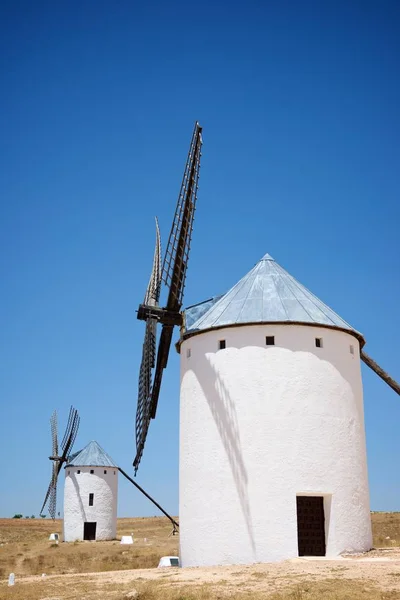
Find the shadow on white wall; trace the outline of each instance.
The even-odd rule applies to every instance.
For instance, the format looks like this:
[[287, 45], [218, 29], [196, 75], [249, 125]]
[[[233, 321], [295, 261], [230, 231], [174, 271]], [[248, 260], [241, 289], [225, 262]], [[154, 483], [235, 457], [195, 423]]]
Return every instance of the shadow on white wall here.
[[203, 386], [203, 393], [206, 398], [226, 453], [234, 480], [246, 526], [252, 550], [255, 558], [256, 550], [248, 492], [248, 476], [243, 457], [236, 409], [225, 383], [213, 362], [214, 354], [210, 353], [198, 359], [202, 364], [198, 366], [206, 376], [202, 381], [207, 383]]

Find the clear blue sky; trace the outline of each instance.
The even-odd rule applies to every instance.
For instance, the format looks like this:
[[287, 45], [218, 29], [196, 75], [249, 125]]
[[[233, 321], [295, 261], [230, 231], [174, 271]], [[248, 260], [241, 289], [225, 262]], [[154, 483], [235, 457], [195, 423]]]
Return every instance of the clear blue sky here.
[[[58, 2], [5, 0], [0, 9], [0, 53], [1, 59], [0, 134], [0, 399], [0, 516], [38, 513], [50, 475], [50, 434], [48, 420], [55, 407], [64, 423], [70, 403], [80, 409], [81, 421], [76, 450], [95, 438], [122, 467], [130, 471], [134, 453], [134, 425], [143, 325], [134, 313], [144, 294], [151, 265], [154, 237], [154, 215], [158, 215], [165, 245], [173, 214], [193, 124], [197, 118], [205, 128], [200, 190], [185, 300], [188, 305], [229, 289], [266, 252], [367, 337], [367, 351], [396, 378], [400, 378], [399, 325], [400, 290], [399, 195], [400, 83], [400, 4], [396, 1], [334, 1], [162, 2], [106, 2], [97, 0]], [[400, 399], [394, 392], [363, 366], [371, 504], [374, 510], [400, 510], [399, 435]], [[178, 423], [179, 359], [173, 352], [137, 480], [175, 515], [178, 509]], [[156, 515], [156, 510], [127, 483], [121, 482], [119, 515]]]

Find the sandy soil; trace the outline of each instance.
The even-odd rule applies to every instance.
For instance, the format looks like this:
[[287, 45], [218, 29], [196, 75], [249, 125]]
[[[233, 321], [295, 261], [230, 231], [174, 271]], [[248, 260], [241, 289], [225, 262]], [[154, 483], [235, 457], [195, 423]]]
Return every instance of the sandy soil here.
[[[45, 576], [46, 583], [60, 584], [60, 588], [73, 587], [84, 577], [86, 586], [99, 590], [98, 598], [102, 597], [101, 587], [118, 584], [124, 589], [135, 588], [135, 583], [149, 581], [158, 581], [174, 585], [190, 585], [213, 584], [216, 590], [222, 585], [225, 593], [231, 588], [236, 591], [240, 585], [241, 591], [278, 591], [296, 582], [315, 581], [336, 578], [362, 581], [366, 585], [371, 584], [383, 590], [397, 591], [400, 599], [400, 548], [374, 550], [364, 555], [343, 557], [333, 560], [309, 558], [297, 558], [279, 563], [244, 566], [233, 566], [174, 569], [141, 569], [81, 574], [55, 575]], [[22, 577], [18, 582], [25, 584], [43, 581], [40, 576]], [[51, 589], [57, 593], [57, 585]], [[53, 595], [52, 600], [57, 600]]]
[[[375, 544], [385, 546], [364, 554], [344, 556], [333, 560], [322, 558], [298, 558], [278, 563], [204, 568], [162, 569], [153, 568], [161, 555], [177, 554], [179, 540], [170, 536], [171, 526], [164, 518], [118, 519], [118, 536], [135, 532], [135, 543], [131, 546], [121, 546], [118, 541], [93, 543], [61, 544], [56, 547], [48, 541], [49, 532], [58, 530], [62, 523], [36, 520], [19, 521], [8, 519], [0, 519], [0, 600], [125, 600], [133, 590], [138, 590], [138, 600], [212, 600], [219, 598], [268, 600], [400, 600], [400, 514], [372, 514]], [[9, 589], [6, 578], [12, 570], [16, 575], [16, 585]]]

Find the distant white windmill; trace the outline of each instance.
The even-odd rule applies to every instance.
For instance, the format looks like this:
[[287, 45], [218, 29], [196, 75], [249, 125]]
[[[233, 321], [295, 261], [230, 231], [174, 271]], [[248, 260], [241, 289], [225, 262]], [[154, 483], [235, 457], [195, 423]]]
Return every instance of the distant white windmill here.
[[63, 535], [64, 541], [69, 542], [79, 540], [111, 540], [116, 538], [118, 486], [118, 466], [96, 441], [91, 441], [84, 449], [70, 458], [65, 468], [66, 474], [64, 492], [64, 508]]
[[117, 517], [118, 481], [118, 471], [155, 505], [171, 522], [175, 533], [179, 527], [178, 523], [105, 452], [96, 441], [91, 441], [84, 449], [75, 455], [71, 456], [65, 468], [66, 474], [64, 492], [64, 519], [63, 523], [64, 535], [64, 541], [69, 542], [79, 540], [111, 540], [116, 538]]
[[64, 542], [70, 542], [86, 540], [111, 540], [116, 538], [117, 521], [118, 471], [155, 505], [171, 522], [175, 534], [179, 526], [177, 522], [142, 488], [120, 467], [113, 460], [96, 441], [92, 441], [80, 451], [72, 455], [72, 447], [77, 434], [80, 419], [77, 411], [71, 407], [64, 437], [61, 443], [61, 452], [59, 456], [57, 424], [57, 414], [55, 410], [50, 420], [52, 437], [52, 454], [49, 458], [53, 463], [52, 475], [41, 511], [48, 505], [50, 516], [55, 520], [58, 476], [63, 466], [65, 470], [63, 537]]

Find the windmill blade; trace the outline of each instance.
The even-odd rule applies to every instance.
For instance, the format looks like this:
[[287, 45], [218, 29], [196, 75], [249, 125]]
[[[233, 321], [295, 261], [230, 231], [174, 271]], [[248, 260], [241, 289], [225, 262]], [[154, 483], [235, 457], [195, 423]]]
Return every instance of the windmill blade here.
[[56, 503], [57, 491], [58, 469], [57, 462], [53, 462], [53, 473], [52, 477], [51, 484], [49, 499], [49, 514], [54, 521], [56, 514]]
[[157, 362], [152, 392], [151, 403], [151, 418], [155, 418], [160, 390], [162, 381], [163, 372], [166, 367], [168, 362], [169, 352], [172, 340], [173, 330], [173, 326], [167, 325], [163, 325], [157, 354]]
[[156, 231], [156, 240], [151, 274], [145, 296], [144, 303], [145, 304], [150, 306], [157, 305], [159, 300], [161, 287], [161, 239], [158, 221], [155, 217]]
[[155, 355], [155, 330], [156, 324], [149, 319], [146, 324], [145, 340], [143, 345], [142, 358], [139, 375], [138, 398], [136, 417], [136, 443], [137, 455], [135, 462], [139, 463], [142, 455], [151, 417], [150, 409], [151, 397], [151, 387], [152, 383], [151, 378], [152, 368], [154, 367]]
[[[149, 424], [149, 417], [155, 418], [163, 372], [167, 364], [174, 326], [182, 323], [182, 317], [180, 311], [182, 305], [190, 248], [199, 181], [202, 140], [202, 129], [196, 121], [194, 129], [174, 217], [163, 264], [162, 279], [169, 289], [165, 308], [153, 307], [146, 304], [139, 306], [138, 318], [145, 320], [156, 319], [162, 323], [162, 328], [158, 350], [153, 386], [151, 390], [151, 398], [144, 394], [142, 400], [139, 393], [139, 402], [143, 405], [137, 418], [137, 425], [140, 431], [140, 439], [137, 438], [137, 453], [133, 464], [136, 472], [141, 458]], [[145, 341], [142, 362], [149, 351]]]
[[[138, 397], [136, 416], [136, 454], [135, 463], [139, 464], [143, 451], [144, 445], [147, 435], [150, 419], [150, 411], [152, 380], [152, 371], [155, 365], [156, 339], [157, 320], [150, 318], [146, 322], [145, 334], [142, 352], [142, 357], [139, 374]], [[145, 304], [152, 306], [157, 306], [159, 298], [161, 285], [161, 245], [159, 228], [157, 218], [156, 220], [156, 241], [151, 274], [145, 297]]]
[[64, 435], [61, 444], [61, 448], [64, 450], [67, 441], [70, 435], [71, 429], [72, 429], [72, 425], [74, 414], [74, 410], [72, 406], [71, 405], [68, 420]]
[[173, 222], [164, 259], [162, 277], [169, 290], [167, 305], [167, 310], [180, 310], [182, 303], [192, 234], [194, 214], [196, 205], [199, 179], [202, 141], [202, 129], [196, 121], [191, 142]]
[[368, 355], [362, 350], [361, 353], [361, 358], [366, 365], [368, 366], [384, 381], [398, 394], [400, 395], [400, 385], [392, 378]]
[[52, 443], [52, 456], [58, 456], [58, 444], [57, 423], [57, 413], [58, 412], [54, 411], [50, 420], [51, 427]]
[[47, 503], [48, 499], [49, 498], [52, 486], [53, 478], [52, 478], [48, 487], [45, 497], [42, 507], [40, 511], [40, 515], [44, 514], [43, 513], [43, 511]]
[[[166, 310], [170, 312], [179, 312], [182, 305], [190, 248], [194, 215], [196, 205], [199, 179], [202, 141], [202, 129], [196, 121], [180, 192], [176, 208], [174, 220], [171, 230], [163, 266], [163, 280], [169, 288]], [[163, 372], [167, 365], [172, 338], [174, 324], [164, 323], [162, 329], [157, 356], [157, 362], [151, 401], [151, 417], [155, 419]]]
[[53, 460], [58, 456], [58, 445], [57, 422], [57, 413], [58, 412], [54, 411], [50, 419], [51, 430], [52, 444], [52, 455], [50, 458], [54, 461], [52, 467], [52, 477], [50, 481], [40, 513], [41, 515], [45, 507], [49, 498], [52, 493], [52, 489], [54, 485], [54, 481], [56, 462]]
[[43, 514], [43, 511], [48, 501], [49, 501], [49, 514], [54, 520], [56, 511], [56, 491], [58, 475], [57, 464], [54, 460], [52, 467], [52, 475], [46, 494], [42, 507], [39, 514]]
[[58, 454], [57, 414], [55, 410], [50, 420], [52, 440], [52, 456], [48, 457], [53, 461], [52, 468], [52, 475], [40, 513], [41, 515], [47, 503], [50, 516], [55, 520], [56, 510], [57, 486], [58, 477], [62, 467], [68, 457], [76, 438], [77, 433], [79, 426], [80, 418], [77, 410], [71, 406], [65, 432], [61, 445], [63, 452], [60, 458]]
[[58, 462], [57, 471], [57, 477], [60, 472], [69, 455], [71, 452], [73, 445], [75, 441], [79, 426], [80, 418], [77, 410], [71, 407], [70, 413], [71, 419], [69, 419], [67, 427], [69, 430], [69, 434], [65, 442], [65, 446], [62, 454]]

